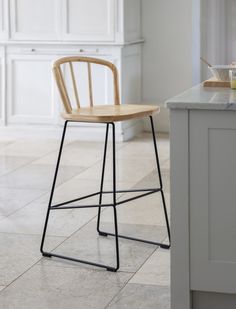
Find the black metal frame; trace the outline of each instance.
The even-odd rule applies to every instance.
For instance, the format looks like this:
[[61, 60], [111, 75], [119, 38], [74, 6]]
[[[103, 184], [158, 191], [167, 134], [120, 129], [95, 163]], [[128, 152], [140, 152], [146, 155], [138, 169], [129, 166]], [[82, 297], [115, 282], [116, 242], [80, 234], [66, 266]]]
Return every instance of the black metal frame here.
[[[169, 249], [171, 244], [170, 229], [167, 211], [164, 194], [159, 160], [154, 127], [152, 115], [150, 116], [151, 128], [158, 174], [160, 187], [158, 188], [142, 189], [120, 190], [116, 190], [116, 156], [115, 127], [115, 123], [113, 122], [106, 123], [106, 131], [104, 149], [101, 180], [100, 187], [100, 191], [75, 199], [54, 205], [52, 205], [53, 196], [61, 158], [68, 122], [75, 122], [73, 121], [65, 121], [56, 167], [52, 186], [49, 201], [42, 238], [40, 250], [43, 256], [50, 257], [54, 256], [55, 257], [100, 267], [105, 268], [109, 271], [117, 271], [119, 268], [119, 238], [123, 238], [136, 241], [157, 245], [165, 249]], [[115, 236], [116, 258], [116, 263], [115, 267], [79, 259], [44, 251], [44, 244], [48, 223], [49, 216], [51, 210], [84, 208], [90, 208], [93, 207], [98, 207], [97, 232], [102, 236]], [[117, 210], [116, 209], [117, 206], [125, 203], [157, 192], [161, 193], [163, 207], [165, 218], [169, 244], [165, 244], [127, 236], [118, 234]], [[103, 191], [104, 178], [106, 161], [107, 148], [108, 140], [109, 126], [112, 126], [112, 145], [113, 161], [112, 159], [113, 167], [113, 191]], [[105, 232], [100, 230], [101, 207], [113, 207], [114, 215], [114, 233]], [[88, 198], [99, 194], [99, 204], [93, 205], [68, 205], [68, 204]], [[116, 194], [119, 193], [128, 193], [130, 192], [140, 192], [140, 194], [133, 197], [117, 201]], [[102, 204], [102, 200], [103, 194], [113, 194], [113, 203], [107, 204]]]

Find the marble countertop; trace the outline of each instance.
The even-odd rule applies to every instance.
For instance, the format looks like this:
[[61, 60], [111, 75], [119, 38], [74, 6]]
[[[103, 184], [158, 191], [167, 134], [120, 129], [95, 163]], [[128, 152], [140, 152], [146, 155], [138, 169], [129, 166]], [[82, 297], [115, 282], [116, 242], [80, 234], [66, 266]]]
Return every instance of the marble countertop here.
[[236, 110], [236, 90], [232, 90], [229, 88], [218, 88], [204, 87], [200, 84], [195, 86], [180, 94], [166, 101], [166, 107], [172, 109], [197, 109], [218, 110]]

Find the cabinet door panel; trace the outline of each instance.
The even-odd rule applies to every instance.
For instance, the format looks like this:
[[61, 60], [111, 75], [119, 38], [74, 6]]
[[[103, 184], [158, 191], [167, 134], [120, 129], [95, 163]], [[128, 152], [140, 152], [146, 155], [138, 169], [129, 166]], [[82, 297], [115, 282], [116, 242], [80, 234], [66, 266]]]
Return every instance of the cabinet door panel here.
[[230, 293], [236, 293], [236, 287], [235, 283], [236, 273], [236, 203], [236, 125], [236, 112], [230, 111], [206, 111], [202, 112], [194, 111], [190, 113], [190, 232], [191, 276], [191, 289], [195, 290]]
[[25, 39], [36, 40], [49, 39], [54, 40], [58, 38], [57, 32], [58, 34], [59, 12], [59, 1], [55, 0], [42, 0], [38, 1], [26, 0], [11, 0], [11, 7], [10, 5], [11, 13], [11, 38], [16, 39]]
[[8, 122], [13, 123], [52, 123], [55, 118], [55, 111], [54, 104], [55, 104], [51, 65], [52, 61], [52, 56], [33, 56], [27, 55], [21, 56], [13, 55], [9, 57], [8, 65], [9, 69], [8, 74]]
[[0, 38], [5, 39], [8, 37], [8, 12], [7, 1], [5, 0], [0, 0]]
[[4, 89], [4, 77], [5, 73], [4, 71], [4, 67], [3, 52], [1, 48], [0, 49], [0, 124], [4, 123], [3, 122], [3, 106], [5, 99], [5, 91], [3, 91]]
[[114, 41], [115, 23], [115, 0], [85, 0], [64, 0], [63, 14], [64, 38], [69, 40], [92, 41]]

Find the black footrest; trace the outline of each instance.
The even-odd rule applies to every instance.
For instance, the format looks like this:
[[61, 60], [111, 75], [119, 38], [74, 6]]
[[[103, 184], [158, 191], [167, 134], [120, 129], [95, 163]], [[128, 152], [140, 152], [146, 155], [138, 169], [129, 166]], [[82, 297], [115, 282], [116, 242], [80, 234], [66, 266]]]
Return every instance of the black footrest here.
[[170, 248], [170, 245], [163, 244], [159, 246], [161, 247], [159, 248], [168, 249]]
[[51, 258], [53, 256], [49, 253], [44, 253], [46, 252], [42, 253], [42, 254], [44, 257], [48, 257]]
[[100, 237], [101, 236], [106, 236], [104, 237], [108, 236], [108, 234], [104, 232], [99, 232]]
[[116, 272], [118, 270], [116, 268], [108, 267], [107, 266], [106, 270], [112, 272]]

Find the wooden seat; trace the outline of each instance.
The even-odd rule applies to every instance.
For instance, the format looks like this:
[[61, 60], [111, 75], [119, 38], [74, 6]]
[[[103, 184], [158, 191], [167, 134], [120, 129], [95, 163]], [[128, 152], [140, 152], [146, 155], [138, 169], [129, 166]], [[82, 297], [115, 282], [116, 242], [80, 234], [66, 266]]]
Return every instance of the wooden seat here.
[[114, 122], [127, 120], [137, 118], [141, 118], [151, 116], [154, 112], [159, 112], [159, 106], [141, 105], [136, 105], [126, 104], [124, 105], [98, 105], [93, 107], [89, 107], [74, 109], [72, 109], [71, 113], [62, 113], [62, 117], [66, 120], [78, 121], [85, 122], [85, 121], [90, 122]]
[[[77, 57], [66, 57], [58, 60], [54, 63], [53, 70], [57, 84], [65, 110], [61, 115], [65, 120], [63, 132], [54, 176], [43, 233], [40, 251], [47, 257], [55, 257], [91, 265], [104, 268], [110, 271], [117, 271], [120, 265], [119, 258], [119, 238], [123, 238], [155, 245], [167, 249], [170, 247], [170, 230], [163, 188], [159, 161], [155, 135], [154, 125], [152, 117], [153, 113], [159, 112], [159, 106], [124, 104], [120, 104], [119, 88], [118, 83], [118, 73], [116, 67], [111, 63], [107, 61], [93, 58]], [[53, 205], [53, 198], [66, 132], [68, 122], [86, 122], [103, 123], [106, 127], [104, 149], [99, 190], [88, 195], [79, 197], [75, 199], [63, 202]], [[49, 252], [44, 250], [44, 245], [50, 212], [55, 210], [92, 208], [97, 206], [98, 210], [97, 224], [96, 228], [99, 236], [113, 236], [115, 239], [115, 247], [116, 257], [114, 265], [109, 265], [58, 254], [54, 252]], [[151, 188], [146, 188], [117, 189], [116, 170], [116, 145], [115, 122], [133, 119], [144, 118], [145, 116], [150, 118], [154, 154], [156, 161], [156, 166], [159, 179], [159, 186], [154, 184]], [[148, 195], [160, 192], [161, 196], [169, 243], [165, 244], [161, 242], [147, 240], [120, 234], [118, 232], [117, 206]], [[105, 66], [112, 70], [114, 95], [114, 105], [94, 105], [91, 64], [96, 64]], [[81, 106], [76, 79], [80, 73], [73, 64], [81, 62], [87, 64], [88, 81], [89, 106], [85, 108], [84, 103]], [[110, 128], [112, 132], [111, 136], [112, 140], [112, 190], [108, 191], [104, 190], [104, 183], [109, 133]], [[101, 230], [100, 221], [103, 207], [112, 207], [114, 216], [114, 233]], [[98, 203], [94, 204], [81, 204], [84, 200], [98, 195]], [[118, 193], [130, 193], [137, 195], [125, 198], [121, 200], [116, 197]], [[112, 203], [104, 203], [103, 198], [106, 194], [112, 194]], [[70, 83], [69, 85], [65, 65], [69, 71]], [[72, 95], [68, 92], [72, 90]], [[73, 203], [78, 202], [78, 205]]]

